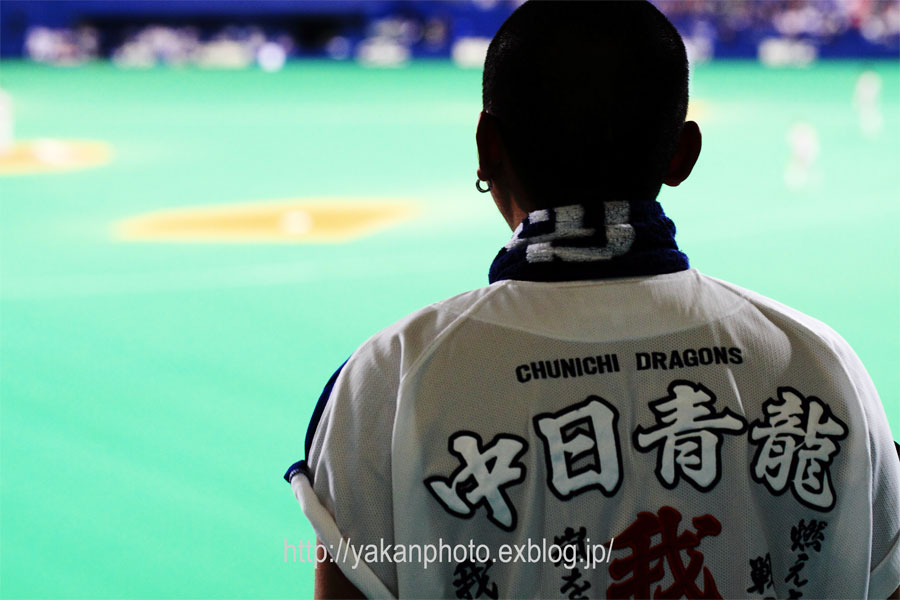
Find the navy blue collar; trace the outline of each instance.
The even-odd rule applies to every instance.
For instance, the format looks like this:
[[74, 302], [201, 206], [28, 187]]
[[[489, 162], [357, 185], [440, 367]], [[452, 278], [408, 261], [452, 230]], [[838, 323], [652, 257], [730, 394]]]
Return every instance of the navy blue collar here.
[[690, 267], [687, 256], [678, 250], [675, 240], [675, 226], [656, 201], [609, 201], [539, 210], [530, 213], [516, 229], [512, 238], [497, 255], [490, 268], [489, 279], [491, 283], [503, 280], [554, 281], [586, 280], [656, 275], [686, 270]]

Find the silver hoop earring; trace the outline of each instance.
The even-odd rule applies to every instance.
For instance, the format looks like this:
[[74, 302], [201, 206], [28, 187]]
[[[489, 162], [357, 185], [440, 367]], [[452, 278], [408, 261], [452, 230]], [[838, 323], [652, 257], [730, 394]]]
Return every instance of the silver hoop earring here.
[[478, 179], [476, 179], [476, 188], [479, 192], [484, 193], [491, 191], [492, 187], [492, 183], [491, 180], [487, 180], [487, 184], [486, 188], [482, 189], [481, 184], [482, 180]]

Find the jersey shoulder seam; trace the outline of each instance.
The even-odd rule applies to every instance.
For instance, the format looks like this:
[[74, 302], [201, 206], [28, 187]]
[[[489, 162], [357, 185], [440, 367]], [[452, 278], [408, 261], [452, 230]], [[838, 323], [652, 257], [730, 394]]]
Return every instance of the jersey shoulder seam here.
[[[399, 399], [405, 381], [409, 375], [417, 371], [422, 362], [429, 356], [438, 345], [442, 343], [448, 334], [458, 327], [465, 321], [470, 318], [473, 313], [479, 309], [484, 302], [495, 294], [504, 285], [498, 285], [479, 289], [486, 290], [484, 294], [472, 303], [462, 312], [450, 311], [458, 314], [449, 324], [438, 330], [430, 343], [421, 350], [405, 372], [400, 373], [397, 395]], [[441, 311], [441, 305], [465, 294], [461, 294], [436, 304], [429, 307]]]

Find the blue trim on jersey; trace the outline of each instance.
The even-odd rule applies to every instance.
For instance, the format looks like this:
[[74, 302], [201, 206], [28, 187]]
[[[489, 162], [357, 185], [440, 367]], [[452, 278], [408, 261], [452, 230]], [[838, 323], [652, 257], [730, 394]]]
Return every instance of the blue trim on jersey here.
[[[315, 406], [307, 431], [305, 441], [305, 454], [308, 459], [315, 433], [336, 381], [340, 373], [349, 359], [349, 358], [340, 365], [327, 382]], [[289, 484], [294, 475], [301, 473], [308, 478], [310, 478], [310, 473], [307, 461], [305, 459], [296, 462], [289, 467], [285, 473], [284, 478]]]
[[333, 388], [338, 377], [347, 362], [349, 358], [341, 364], [328, 381], [323, 390], [315, 406], [307, 431], [305, 442], [305, 454], [308, 459], [315, 433], [330, 396]]
[[296, 462], [289, 467], [284, 476], [284, 478], [289, 484], [294, 475], [301, 473], [308, 477], [309, 475], [309, 471], [308, 466], [305, 460], [300, 461]]

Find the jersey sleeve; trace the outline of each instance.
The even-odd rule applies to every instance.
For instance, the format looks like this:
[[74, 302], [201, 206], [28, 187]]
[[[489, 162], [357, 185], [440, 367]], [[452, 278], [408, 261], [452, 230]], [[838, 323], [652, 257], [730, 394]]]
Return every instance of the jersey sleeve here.
[[900, 459], [881, 400], [868, 373], [857, 355], [844, 341], [840, 340], [835, 349], [841, 358], [860, 399], [867, 423], [872, 477], [872, 530], [871, 569], [868, 598], [887, 598], [900, 584]]
[[882, 406], [879, 402], [869, 416], [873, 479], [872, 500], [873, 528], [872, 561], [869, 596], [873, 598], [885, 598], [900, 586], [900, 462]]
[[391, 465], [391, 445], [398, 379], [394, 368], [364, 345], [329, 380], [313, 414], [306, 440], [306, 460], [293, 465], [286, 476], [305, 514], [332, 558], [351, 582], [369, 597], [394, 597], [396, 588], [396, 572], [391, 561], [365, 561], [365, 550], [393, 545], [394, 529]]

